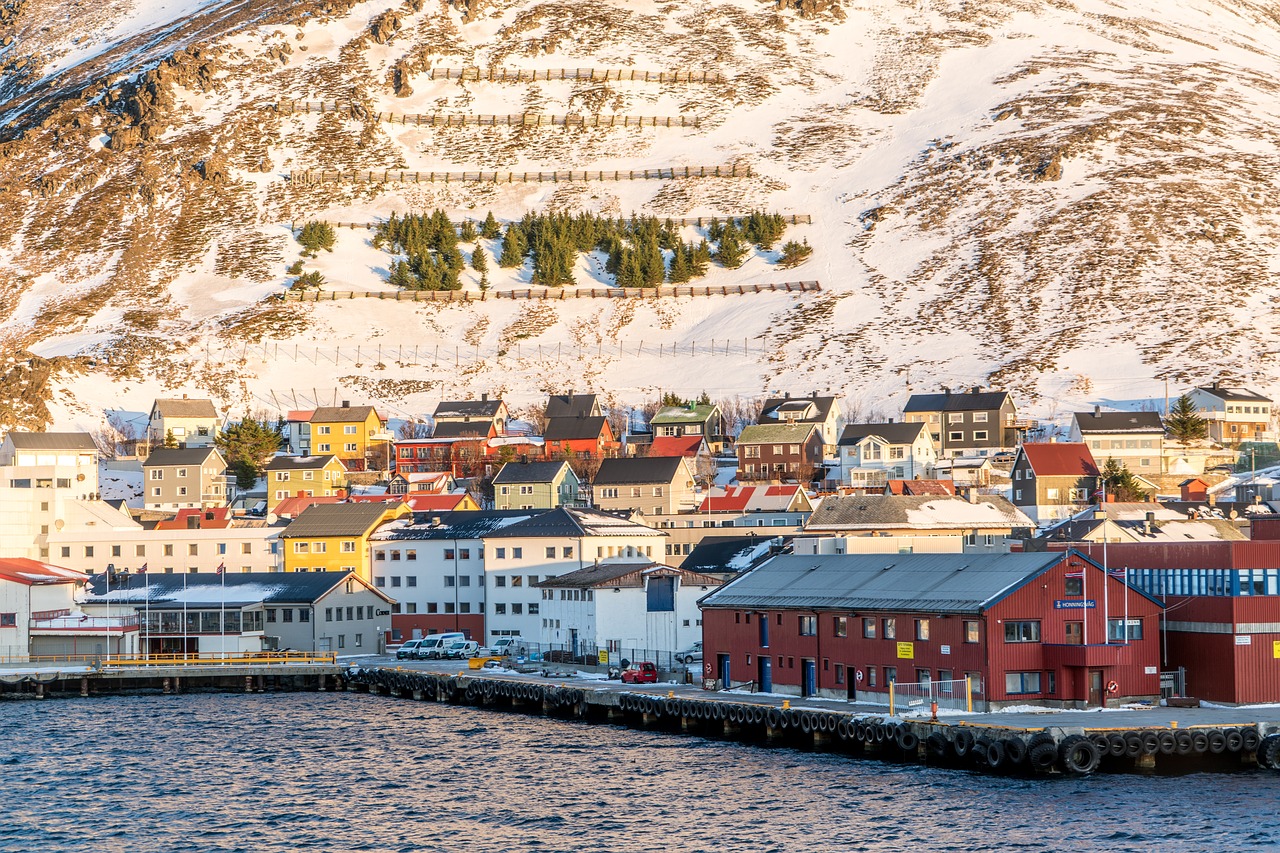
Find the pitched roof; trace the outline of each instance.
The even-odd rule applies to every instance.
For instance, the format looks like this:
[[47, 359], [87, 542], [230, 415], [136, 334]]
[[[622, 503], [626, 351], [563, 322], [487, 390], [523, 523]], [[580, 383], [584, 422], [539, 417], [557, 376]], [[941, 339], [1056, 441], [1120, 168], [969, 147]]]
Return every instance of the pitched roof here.
[[200, 466], [211, 455], [216, 455], [225, 467], [225, 462], [218, 451], [213, 446], [189, 448], [168, 448], [162, 447], [153, 449], [143, 464], [144, 467], [193, 466]]
[[892, 422], [888, 423], [863, 423], [846, 425], [837, 443], [842, 446], [855, 445], [869, 436], [877, 436], [890, 445], [903, 445], [912, 444], [927, 427], [924, 423]]
[[1065, 560], [1066, 553], [977, 554], [924, 554], [782, 555], [731, 581], [701, 600], [702, 607], [758, 607], [762, 609], [826, 608], [942, 613], [977, 613]]
[[[448, 493], [434, 493], [430, 492], [397, 494], [388, 493], [351, 495], [346, 499], [353, 503], [404, 503], [414, 512], [446, 512], [461, 509], [461, 505], [471, 500], [466, 490]], [[470, 503], [475, 506], [474, 501]]]
[[97, 452], [97, 447], [89, 433], [81, 432], [31, 432], [11, 431], [6, 435], [15, 449], [34, 450], [81, 450]]
[[279, 455], [272, 458], [264, 470], [271, 471], [294, 470], [316, 470], [323, 469], [333, 461], [337, 461], [342, 464], [334, 455], [294, 456]]
[[703, 423], [716, 412], [717, 406], [713, 404], [700, 404], [689, 407], [683, 406], [664, 406], [651, 418], [650, 425], [688, 424]]
[[741, 536], [708, 536], [700, 540], [681, 564], [682, 568], [707, 573], [741, 572], [750, 569], [769, 556], [776, 543], [775, 538], [755, 535]]
[[319, 504], [337, 504], [345, 499], [338, 496], [296, 496], [280, 500], [273, 512], [278, 518], [296, 518], [308, 507]]
[[386, 502], [376, 502], [356, 503], [312, 504], [282, 531], [281, 538], [341, 536], [362, 536], [371, 529], [393, 505]]
[[574, 394], [572, 395], [553, 395], [549, 397], [544, 416], [549, 419], [560, 417], [595, 416], [599, 410], [596, 394]]
[[226, 529], [233, 526], [232, 512], [230, 507], [218, 507], [220, 508], [202, 509], [188, 508], [179, 510], [174, 517], [156, 522], [152, 529], [159, 530], [174, 530], [191, 529], [191, 520], [194, 519], [196, 523], [195, 529], [207, 530], [216, 529]]
[[528, 519], [494, 531], [488, 536], [518, 538], [566, 537], [575, 538], [586, 536], [606, 537], [615, 536], [646, 536], [663, 537], [666, 533], [614, 514], [586, 509], [561, 507], [541, 512]]
[[889, 479], [886, 485], [886, 493], [894, 495], [936, 496], [948, 496], [956, 494], [954, 481], [949, 480], [917, 479], [910, 480], [902, 479]]
[[764, 401], [760, 416], [762, 422], [766, 417], [782, 421], [789, 412], [799, 414], [807, 405], [812, 405], [815, 411], [807, 417], [798, 420], [819, 423], [825, 422], [829, 417], [836, 398], [832, 396], [815, 396], [805, 397], [793, 397], [769, 398]]
[[92, 575], [89, 583], [90, 603], [107, 601], [142, 606], [149, 601], [152, 606], [158, 603], [185, 602], [192, 606], [219, 607], [224, 600], [228, 604], [285, 603], [314, 602], [341, 585], [349, 578], [354, 578], [365, 589], [388, 601], [393, 600], [359, 579], [355, 572], [304, 572], [196, 573], [168, 574], [153, 572], [118, 575], [109, 594], [104, 594], [107, 580], [105, 573]]
[[593, 485], [665, 484], [672, 482], [680, 469], [683, 457], [679, 456], [647, 456], [646, 457], [606, 458], [601, 461], [600, 468], [593, 480]]
[[739, 446], [746, 444], [790, 443], [799, 444], [806, 442], [819, 427], [816, 423], [805, 422], [793, 424], [763, 424], [749, 425], [743, 429], [737, 440]]
[[499, 414], [503, 401], [499, 399], [491, 399], [489, 400], [452, 401], [443, 401], [438, 404], [434, 412], [434, 417], [438, 419], [445, 418], [461, 418], [465, 417], [480, 418], [494, 418]]
[[437, 421], [434, 427], [432, 439], [486, 439], [494, 435], [496, 430], [492, 420], [476, 420], [467, 422], [457, 421]]
[[534, 585], [539, 588], [594, 588], [598, 587], [643, 588], [646, 577], [680, 577], [683, 585], [719, 586], [722, 580], [696, 572], [649, 562], [609, 562], [599, 563], [571, 572], [550, 578]]
[[11, 557], [9, 558], [0, 558], [0, 578], [28, 586], [39, 585], [84, 582], [88, 577], [85, 573], [44, 563], [28, 558]]
[[607, 418], [601, 416], [594, 417], [561, 417], [549, 419], [543, 433], [544, 441], [589, 440], [597, 440], [602, 434], [608, 432], [611, 439]]
[[426, 513], [416, 513], [411, 517], [394, 520], [382, 526], [370, 537], [371, 541], [426, 540], [454, 540], [479, 539], [501, 528], [527, 520], [538, 514], [542, 510], [465, 510], [461, 511]]
[[568, 467], [568, 462], [562, 461], [553, 461], [522, 463], [505, 463], [491, 482], [495, 485], [522, 483], [552, 483], [558, 478], [562, 470]]
[[162, 418], [218, 418], [218, 413], [212, 401], [208, 399], [182, 399], [155, 399], [153, 406], [153, 412], [158, 412]]
[[1225, 401], [1236, 402], [1250, 402], [1271, 403], [1271, 399], [1259, 394], [1251, 389], [1214, 384], [1209, 386], [1197, 386], [1197, 390], [1216, 397]]
[[358, 423], [366, 421], [371, 414], [381, 420], [373, 406], [340, 406], [338, 407], [319, 407], [314, 410], [310, 419], [310, 423]]
[[1164, 427], [1159, 414], [1155, 412], [1076, 412], [1073, 417], [1082, 435], [1094, 433], [1146, 433], [1163, 434]]
[[827, 496], [816, 508], [805, 526], [807, 530], [877, 530], [886, 528], [935, 529], [1013, 528], [1034, 528], [1035, 524], [1006, 498], [996, 495], [980, 495], [975, 503], [959, 497], [876, 495]]
[[931, 394], [913, 394], [904, 407], [903, 412], [930, 412], [939, 411], [943, 412], [979, 410], [996, 410], [1001, 409], [1009, 396], [1007, 391], [970, 392]]
[[1097, 477], [1099, 472], [1089, 447], [1086, 443], [1055, 442], [1051, 443], [1023, 444], [1020, 448], [1036, 476], [1078, 476]]
[[701, 435], [690, 435], [688, 436], [655, 436], [650, 444], [649, 455], [653, 457], [696, 457], [705, 446], [705, 438]]
[[289, 410], [286, 415], [286, 421], [290, 423], [300, 423], [309, 422], [315, 410]]
[[[726, 487], [722, 489], [713, 488], [709, 490], [699, 506], [699, 512], [775, 512], [790, 511], [793, 504], [803, 496], [803, 503], [809, 503], [802, 487], [795, 485], [759, 485], [751, 486]], [[805, 506], [798, 511], [804, 511], [812, 507]]]

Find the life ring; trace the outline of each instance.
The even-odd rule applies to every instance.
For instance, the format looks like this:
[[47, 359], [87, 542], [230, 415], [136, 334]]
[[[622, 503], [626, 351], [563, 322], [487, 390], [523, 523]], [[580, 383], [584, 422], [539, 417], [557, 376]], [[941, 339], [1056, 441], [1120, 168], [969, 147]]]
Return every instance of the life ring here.
[[1114, 680], [1110, 680], [1107, 685], [1107, 692], [1110, 694], [1117, 694], [1119, 691], [1119, 684]]
[[712, 665], [710, 661], [704, 662], [704, 671], [705, 675], [710, 676], [712, 673]]

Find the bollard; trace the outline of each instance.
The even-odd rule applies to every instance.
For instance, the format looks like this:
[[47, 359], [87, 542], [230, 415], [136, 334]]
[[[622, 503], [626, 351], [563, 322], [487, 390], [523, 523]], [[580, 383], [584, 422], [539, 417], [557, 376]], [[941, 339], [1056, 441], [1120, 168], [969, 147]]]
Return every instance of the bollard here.
[[36, 699], [45, 699], [45, 686], [43, 683], [37, 682], [35, 686], [36, 686]]
[[938, 708], [937, 701], [933, 700], [931, 703], [931, 722], [938, 723], [938, 718], [937, 714]]
[[1172, 720], [1169, 725], [1171, 729], [1177, 729], [1178, 727], [1178, 721], [1176, 720]]
[[252, 676], [244, 676], [244, 693], [253, 693], [253, 680]]
[[171, 692], [171, 686], [170, 679], [166, 677], [162, 679], [162, 695], [169, 695]]
[[80, 680], [80, 697], [86, 697], [89, 695], [89, 683], [87, 677], [82, 677]]
[[791, 706], [790, 701], [784, 699], [782, 706], [782, 710], [790, 710]]

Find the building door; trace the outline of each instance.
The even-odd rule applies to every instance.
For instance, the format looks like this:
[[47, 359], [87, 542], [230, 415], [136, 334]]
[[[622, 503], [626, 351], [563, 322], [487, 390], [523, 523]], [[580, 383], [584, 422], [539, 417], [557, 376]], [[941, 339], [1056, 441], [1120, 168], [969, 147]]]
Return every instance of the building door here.
[[817, 694], [816, 675], [816, 661], [813, 659], [802, 659], [802, 674], [801, 693], [802, 697], [812, 697]]
[[717, 654], [717, 660], [719, 677], [722, 688], [727, 688], [731, 686], [731, 679], [730, 654]]
[[570, 635], [571, 655], [576, 659], [578, 655], [578, 629], [570, 629]]
[[1083, 644], [1083, 622], [1065, 622], [1066, 637], [1065, 644], [1072, 645], [1079, 645]]
[[1101, 706], [1103, 703], [1103, 670], [1088, 670], [1088, 677], [1089, 689], [1088, 706]]
[[759, 692], [768, 693], [772, 693], [772, 679], [771, 670], [772, 660], [770, 655], [757, 655], [758, 669], [758, 674], [757, 683]]

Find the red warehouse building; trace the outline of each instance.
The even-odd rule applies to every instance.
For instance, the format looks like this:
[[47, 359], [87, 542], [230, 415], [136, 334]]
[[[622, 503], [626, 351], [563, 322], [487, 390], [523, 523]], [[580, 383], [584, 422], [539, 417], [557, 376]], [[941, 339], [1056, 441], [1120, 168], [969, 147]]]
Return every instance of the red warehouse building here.
[[1153, 699], [1159, 695], [1159, 601], [1124, 585], [1080, 553], [956, 554], [782, 555], [735, 579], [702, 599], [705, 666], [726, 685], [755, 681], [761, 691], [887, 702], [888, 683], [952, 682], [969, 677], [974, 687], [975, 710], [1025, 703], [1063, 707], [1092, 707], [1127, 698]]

